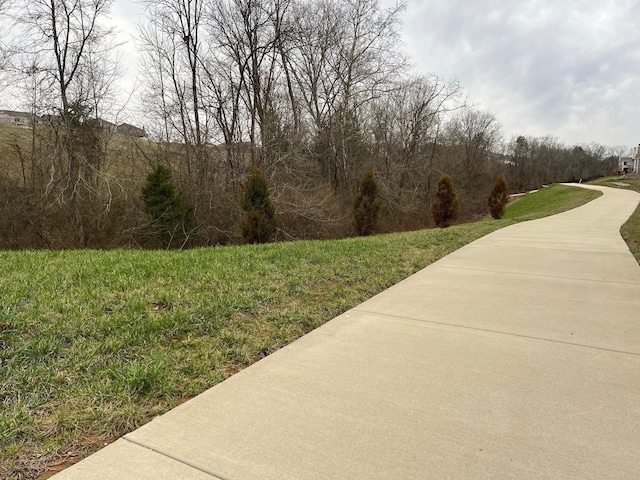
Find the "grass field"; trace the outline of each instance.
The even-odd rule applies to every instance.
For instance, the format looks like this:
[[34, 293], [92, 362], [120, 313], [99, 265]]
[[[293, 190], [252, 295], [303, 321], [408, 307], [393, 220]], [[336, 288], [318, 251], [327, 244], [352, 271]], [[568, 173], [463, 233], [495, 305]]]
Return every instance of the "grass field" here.
[[639, 264], [640, 264], [640, 204], [626, 223], [622, 226], [621, 231], [622, 235]]
[[589, 182], [589, 184], [605, 186], [616, 188], [627, 189], [636, 191], [640, 192], [640, 178], [631, 178], [624, 176], [621, 177], [609, 177]]
[[144, 251], [0, 252], [0, 293], [0, 478], [34, 478], [55, 465], [74, 461], [201, 392], [375, 294], [473, 240], [514, 222], [559, 212], [598, 197], [598, 192], [555, 185], [511, 204], [504, 220], [479, 222], [440, 229], [327, 242], [303, 242], [193, 250], [180, 252]]
[[545, 212], [546, 215], [550, 215], [574, 208], [583, 204], [591, 200], [600, 195], [592, 190], [566, 187], [561, 185], [553, 185], [545, 188], [534, 194], [530, 194], [522, 199], [515, 202], [508, 207], [503, 218], [506, 219], [517, 219], [518, 221], [531, 220], [540, 217], [540, 212]]
[[[142, 154], [153, 155], [148, 139], [140, 139], [115, 133], [109, 139], [107, 152], [106, 173], [118, 177], [121, 182], [141, 184], [144, 180], [148, 169]], [[0, 128], [0, 164], [2, 168], [2, 174], [16, 186], [22, 186], [26, 175], [28, 183], [31, 174], [30, 169], [33, 131], [26, 127], [2, 124]], [[37, 127], [36, 132], [36, 150], [41, 143], [47, 145], [47, 130], [43, 127]], [[23, 172], [23, 161], [25, 171]]]
[[[640, 265], [640, 204], [626, 223], [622, 226], [621, 231], [622, 236], [628, 245], [630, 250], [634, 255]], [[614, 188], [629, 189], [640, 193], [640, 178], [616, 177], [610, 177], [589, 183], [597, 185], [609, 186]]]

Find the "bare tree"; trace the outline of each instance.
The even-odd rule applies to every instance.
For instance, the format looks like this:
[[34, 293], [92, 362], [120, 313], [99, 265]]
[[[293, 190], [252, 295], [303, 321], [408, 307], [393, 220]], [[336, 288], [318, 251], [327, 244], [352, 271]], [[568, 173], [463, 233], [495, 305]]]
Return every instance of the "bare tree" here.
[[[223, 97], [217, 92], [216, 98], [218, 102], [220, 126], [227, 138], [242, 121], [246, 122], [246, 134], [252, 147], [251, 154], [253, 163], [260, 163], [267, 156], [277, 128], [274, 107], [278, 79], [282, 71], [278, 56], [278, 43], [283, 39], [277, 39], [289, 2], [282, 0], [219, 0], [213, 3], [209, 19], [211, 36], [216, 54], [215, 61], [219, 72], [229, 71], [217, 77], [227, 85], [226, 90], [229, 94], [226, 103], [222, 104]], [[214, 76], [211, 83], [215, 83]]]
[[19, 0], [17, 7], [17, 18], [25, 33], [22, 37], [24, 57], [31, 58], [38, 56], [42, 70], [50, 81], [52, 97], [48, 99], [55, 108], [55, 113], [49, 117], [53, 125], [61, 128], [57, 154], [60, 158], [65, 180], [60, 199], [64, 203], [68, 197], [71, 204], [78, 246], [86, 246], [85, 223], [83, 206], [92, 189], [90, 180], [100, 170], [103, 157], [98, 159], [85, 140], [90, 119], [96, 122], [100, 104], [111, 88], [116, 72], [112, 66], [108, 66], [112, 44], [108, 43], [111, 31], [101, 26], [101, 19], [107, 15], [112, 0]]
[[626, 145], [616, 145], [608, 148], [607, 153], [609, 156], [613, 156], [617, 158], [620, 158], [629, 154], [630, 154], [630, 148]]
[[467, 108], [455, 115], [447, 126], [449, 140], [452, 148], [460, 150], [461, 158], [461, 169], [466, 184], [471, 184], [484, 163], [488, 160], [489, 156], [501, 140], [501, 127], [494, 115], [488, 112], [482, 112]]
[[537, 186], [541, 186], [546, 183], [552, 183], [554, 180], [554, 169], [562, 162], [563, 147], [560, 143], [557, 138], [550, 136], [545, 136], [540, 139], [540, 146], [541, 152], [540, 159], [541, 175]]
[[[0, 75], [2, 75], [5, 71], [7, 67], [9, 58], [9, 49], [5, 42], [5, 38], [0, 37]], [[8, 0], [0, 0], [0, 26], [5, 33], [9, 30], [9, 23], [4, 14], [9, 4]], [[2, 88], [2, 84], [3, 78], [0, 76], [0, 89]]]
[[164, 140], [169, 141], [177, 137], [187, 148], [185, 162], [189, 175], [198, 182], [202, 182], [207, 161], [207, 153], [206, 146], [209, 140], [207, 112], [204, 106], [203, 91], [203, 52], [206, 46], [203, 40], [203, 26], [204, 4], [203, 0], [164, 0], [156, 1], [144, 0], [148, 13], [149, 23], [140, 29], [140, 42], [143, 52], [143, 70], [147, 81], [146, 104], [150, 110], [155, 111], [162, 119]]
[[403, 4], [387, 10], [381, 9], [376, 0], [350, 0], [345, 2], [322, 1], [300, 1], [294, 10], [294, 21], [297, 26], [295, 44], [291, 49], [289, 57], [308, 118], [312, 121], [314, 132], [319, 142], [317, 152], [335, 188], [352, 188], [361, 176], [363, 167], [356, 158], [363, 131], [362, 115], [364, 106], [397, 88], [396, 80], [402, 75], [405, 65], [399, 50], [397, 27]]
[[[435, 164], [444, 116], [458, 107], [461, 89], [456, 81], [447, 82], [435, 76], [412, 78], [400, 84], [396, 90], [374, 102], [369, 121], [380, 171], [385, 173], [386, 194], [392, 198], [408, 196], [414, 198], [422, 196], [430, 200], [431, 185], [443, 173], [436, 168]], [[400, 202], [399, 208], [404, 208]]]

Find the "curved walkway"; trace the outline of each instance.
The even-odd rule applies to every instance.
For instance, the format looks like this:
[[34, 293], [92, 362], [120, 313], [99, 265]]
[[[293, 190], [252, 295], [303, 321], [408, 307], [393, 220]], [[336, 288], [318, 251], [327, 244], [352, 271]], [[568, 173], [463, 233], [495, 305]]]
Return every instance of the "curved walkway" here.
[[589, 186], [606, 194], [583, 207], [555, 216], [505, 228], [464, 247], [217, 386], [132, 433], [55, 477], [61, 479], [430, 479], [527, 478], [637, 479], [640, 471], [640, 269], [618, 232], [640, 199], [637, 193]]

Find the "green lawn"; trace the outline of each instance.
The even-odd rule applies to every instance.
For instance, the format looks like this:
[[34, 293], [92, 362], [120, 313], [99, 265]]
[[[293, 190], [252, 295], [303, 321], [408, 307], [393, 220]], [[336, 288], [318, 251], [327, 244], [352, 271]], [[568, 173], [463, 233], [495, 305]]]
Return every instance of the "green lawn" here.
[[640, 204], [626, 223], [622, 226], [621, 231], [622, 236], [628, 245], [630, 250], [640, 265]]
[[640, 179], [634, 178], [630, 178], [623, 176], [618, 177], [609, 177], [589, 182], [589, 184], [605, 186], [624, 189], [628, 189], [640, 192]]
[[[622, 235], [639, 264], [640, 264], [640, 204], [627, 222], [622, 226], [621, 231]], [[609, 186], [609, 187], [633, 190], [640, 193], [640, 179], [629, 178], [625, 177], [609, 177], [607, 178], [598, 180], [590, 183], [597, 185]]]
[[116, 251], [0, 252], [0, 417], [0, 477], [33, 478], [56, 462], [74, 461], [183, 402], [386, 288], [462, 246], [497, 229], [521, 220], [554, 213], [597, 197], [600, 193], [556, 185], [524, 198], [510, 206], [505, 219], [460, 225], [448, 228], [327, 242], [315, 241], [183, 251]]
[[559, 213], [566, 210], [579, 206], [597, 197], [601, 194], [592, 190], [577, 188], [572, 188], [561, 185], [551, 185], [542, 189], [541, 191], [530, 194], [510, 205], [506, 211], [503, 218], [508, 219], [528, 220], [536, 218], [539, 218], [541, 211], [551, 214]]

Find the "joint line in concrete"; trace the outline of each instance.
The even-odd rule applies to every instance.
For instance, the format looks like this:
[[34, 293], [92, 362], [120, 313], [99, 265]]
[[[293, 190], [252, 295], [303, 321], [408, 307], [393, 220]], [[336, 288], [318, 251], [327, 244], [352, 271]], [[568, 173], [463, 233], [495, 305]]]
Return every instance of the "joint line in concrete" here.
[[627, 355], [640, 356], [640, 353], [613, 349], [564, 341], [509, 332], [487, 329], [451, 323], [409, 317], [364, 310], [356, 307], [352, 310], [360, 312], [384, 317], [388, 317], [419, 322], [437, 325], [496, 334], [523, 338], [578, 347]]
[[488, 273], [493, 273], [511, 275], [522, 277], [528, 277], [543, 278], [567, 280], [579, 282], [592, 283], [603, 283], [615, 285], [632, 286], [640, 286], [640, 274], [638, 283], [632, 282], [624, 282], [612, 280], [599, 280], [568, 276], [538, 274], [519, 271], [508, 271], [492, 269], [472, 268], [463, 266], [449, 265], [439, 265], [439, 268], [446, 269], [468, 271]]
[[158, 454], [184, 465], [190, 468], [197, 470], [210, 476], [217, 480], [232, 480], [203, 468], [180, 459], [163, 451], [148, 446], [144, 444], [123, 436], [122, 439], [128, 442], [151, 451], [156, 454]]

